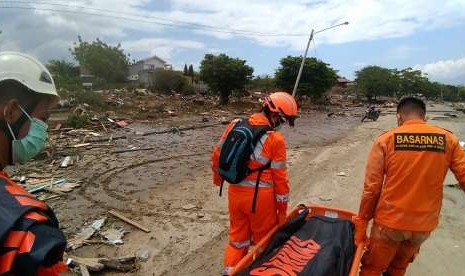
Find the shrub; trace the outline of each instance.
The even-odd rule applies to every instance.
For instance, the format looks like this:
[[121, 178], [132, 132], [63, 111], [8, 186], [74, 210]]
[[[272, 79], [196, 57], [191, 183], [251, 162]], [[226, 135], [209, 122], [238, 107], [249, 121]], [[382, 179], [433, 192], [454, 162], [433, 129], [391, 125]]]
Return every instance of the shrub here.
[[91, 122], [91, 118], [89, 115], [83, 114], [84, 115], [71, 114], [66, 120], [64, 123], [65, 128], [66, 127], [75, 128], [82, 128], [86, 126]]
[[153, 74], [153, 79], [154, 83], [152, 89], [156, 92], [164, 94], [169, 94], [173, 91], [177, 92], [181, 92], [185, 84], [186, 80], [182, 73], [180, 72], [168, 70], [156, 70]]

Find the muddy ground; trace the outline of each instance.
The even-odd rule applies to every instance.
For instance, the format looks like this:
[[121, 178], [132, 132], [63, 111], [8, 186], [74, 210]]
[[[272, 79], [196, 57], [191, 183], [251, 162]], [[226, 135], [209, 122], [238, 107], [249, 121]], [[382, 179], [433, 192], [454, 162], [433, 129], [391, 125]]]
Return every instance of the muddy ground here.
[[[125, 134], [128, 138], [114, 141], [112, 147], [83, 150], [79, 152], [79, 162], [72, 167], [54, 171], [64, 174], [66, 178], [83, 181], [82, 186], [64, 197], [47, 201], [56, 212], [66, 236], [72, 237], [87, 223], [97, 218], [108, 217], [107, 222], [103, 229], [115, 226], [124, 228], [129, 233], [124, 236], [124, 244], [116, 246], [102, 245], [87, 245], [68, 253], [80, 257], [117, 256], [135, 255], [149, 252], [148, 258], [133, 275], [218, 275], [222, 267], [223, 250], [227, 240], [228, 218], [226, 197], [218, 198], [218, 188], [212, 185], [209, 164], [211, 150], [225, 126], [215, 121], [203, 122], [203, 116], [190, 116], [179, 118], [172, 118], [162, 123], [136, 122], [126, 128], [114, 132], [115, 136]], [[358, 207], [366, 158], [372, 142], [379, 134], [396, 124], [392, 111], [385, 111], [378, 122], [359, 123], [360, 117], [350, 116], [328, 117], [326, 112], [313, 111], [302, 115], [295, 129], [282, 128], [288, 140], [288, 154], [291, 182], [291, 206], [301, 203], [317, 203], [356, 211]], [[409, 275], [464, 275], [463, 268], [465, 241], [465, 215], [465, 197], [458, 188], [444, 187], [445, 196], [441, 225], [424, 247], [418, 259], [409, 271]], [[454, 131], [465, 138], [464, 116], [454, 119], [443, 119], [433, 122]], [[108, 215], [108, 211], [113, 209], [148, 227], [152, 232], [145, 233]], [[194, 125], [207, 127], [181, 132], [142, 136], [143, 132], [165, 129], [169, 126]], [[153, 150], [123, 153], [111, 153], [116, 149], [126, 149], [132, 147], [153, 147]], [[348, 114], [361, 114], [360, 108], [344, 110]], [[445, 184], [455, 184], [454, 179], [449, 177]], [[340, 172], [345, 172], [346, 177], [335, 176]], [[122, 274], [108, 271], [103, 275]]]

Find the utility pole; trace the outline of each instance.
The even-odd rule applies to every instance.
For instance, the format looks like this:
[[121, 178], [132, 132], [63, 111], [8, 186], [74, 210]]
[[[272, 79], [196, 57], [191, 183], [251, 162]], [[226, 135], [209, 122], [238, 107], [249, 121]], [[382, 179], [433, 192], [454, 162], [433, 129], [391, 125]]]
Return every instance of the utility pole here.
[[293, 90], [292, 96], [295, 97], [300, 80], [303, 69], [308, 51], [310, 45], [314, 35], [314, 29], [312, 29], [305, 51], [299, 70], [298, 74]]
[[295, 97], [302, 73], [305, 62], [310, 44], [315, 34], [334, 28], [340, 26], [349, 24], [349, 22], [343, 22], [345, 23], [338, 24], [315, 32], [313, 28], [311, 31], [311, 32], [305, 51], [303, 58], [302, 56], [302, 61], [300, 66], [297, 78], [295, 82], [295, 83], [292, 95], [293, 96]]

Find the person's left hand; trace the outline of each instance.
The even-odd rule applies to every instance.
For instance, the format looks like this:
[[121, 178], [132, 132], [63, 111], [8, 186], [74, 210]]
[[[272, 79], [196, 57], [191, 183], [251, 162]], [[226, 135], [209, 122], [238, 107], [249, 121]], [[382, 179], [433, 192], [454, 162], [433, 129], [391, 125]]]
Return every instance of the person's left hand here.
[[353, 216], [355, 217], [352, 217], [352, 222], [354, 223], [355, 227], [355, 244], [358, 245], [359, 245], [365, 242], [367, 238], [366, 233], [368, 225], [368, 220], [361, 218], [357, 216]]

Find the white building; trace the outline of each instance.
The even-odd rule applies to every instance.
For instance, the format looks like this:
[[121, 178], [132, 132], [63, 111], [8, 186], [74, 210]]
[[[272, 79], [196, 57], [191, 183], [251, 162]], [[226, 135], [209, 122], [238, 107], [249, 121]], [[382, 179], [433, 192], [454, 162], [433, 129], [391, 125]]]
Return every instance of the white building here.
[[162, 69], [163, 70], [172, 70], [172, 66], [162, 59], [156, 56], [153, 56], [139, 61], [129, 67], [129, 80], [138, 81], [145, 84], [147, 86], [153, 85], [152, 73], [156, 70]]

